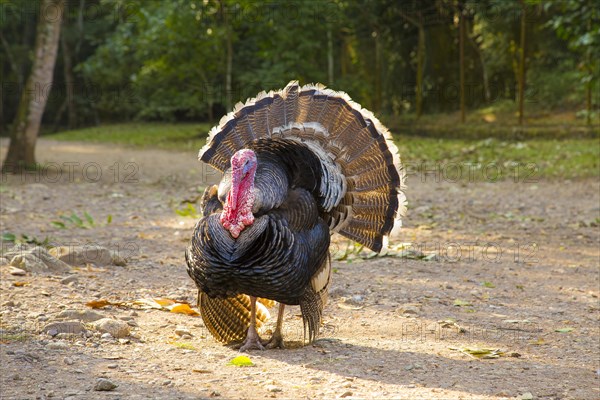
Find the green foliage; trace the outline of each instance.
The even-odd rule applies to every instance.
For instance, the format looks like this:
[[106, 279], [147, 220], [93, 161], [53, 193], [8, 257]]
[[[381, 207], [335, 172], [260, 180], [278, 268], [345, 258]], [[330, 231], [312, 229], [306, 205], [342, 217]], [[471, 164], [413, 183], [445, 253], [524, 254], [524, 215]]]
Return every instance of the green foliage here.
[[18, 235], [10, 232], [4, 232], [0, 237], [2, 242], [13, 242], [18, 245], [19, 244], [33, 244], [37, 246], [49, 247], [51, 238], [46, 236], [44, 239], [38, 239], [37, 237], [23, 233]]
[[200, 215], [198, 213], [195, 206], [191, 203], [187, 203], [186, 206], [180, 209], [175, 209], [175, 213], [180, 216], [186, 217], [190, 217], [194, 219], [198, 219]]
[[82, 217], [80, 217], [74, 212], [71, 213], [71, 215], [61, 215], [58, 217], [62, 220], [56, 220], [49, 222], [54, 226], [61, 229], [76, 228], [87, 229], [97, 226], [92, 216], [85, 210]]
[[[279, 88], [294, 78], [306, 83], [319, 81], [349, 93], [353, 99], [377, 113], [396, 116], [414, 113], [419, 28], [425, 32], [423, 93], [425, 114], [458, 110], [458, 12], [461, 5], [466, 23], [465, 62], [467, 107], [471, 109], [501, 102], [515, 108], [517, 69], [519, 58], [519, 24], [523, 10], [519, 2], [487, 0], [476, 2], [425, 0], [418, 2], [394, 2], [387, 0], [342, 0], [278, 2], [203, 0], [148, 1], [142, 0], [100, 0], [92, 6], [87, 2], [69, 1], [53, 86], [44, 121], [46, 126], [64, 124], [66, 119], [65, 54], [70, 53], [74, 83], [73, 100], [78, 126], [131, 120], [185, 122], [218, 120], [235, 103], [264, 90]], [[597, 5], [594, 0], [567, 0], [559, 2], [532, 1], [524, 1], [527, 17], [527, 110], [537, 105], [550, 109], [579, 108], [585, 103], [588, 89], [593, 91], [592, 103], [598, 103], [598, 60], [600, 56], [600, 30]], [[37, 2], [22, 0], [4, 0], [3, 34], [3, 82], [7, 82], [1, 125], [7, 125], [13, 118], [26, 72], [30, 68]], [[329, 60], [333, 63], [330, 77]]]

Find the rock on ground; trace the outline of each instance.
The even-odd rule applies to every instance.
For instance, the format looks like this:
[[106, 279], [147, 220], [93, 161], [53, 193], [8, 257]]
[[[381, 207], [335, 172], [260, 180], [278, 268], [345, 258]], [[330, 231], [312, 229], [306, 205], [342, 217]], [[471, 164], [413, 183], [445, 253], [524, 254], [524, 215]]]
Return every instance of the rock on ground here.
[[70, 271], [70, 266], [62, 261], [57, 259], [50, 254], [43, 248], [38, 246], [30, 248], [24, 245], [18, 245], [3, 255], [4, 257], [10, 259], [10, 265], [34, 274], [41, 273], [54, 273], [61, 274]]
[[104, 266], [112, 264], [113, 258], [111, 252], [107, 249], [101, 246], [95, 245], [74, 245], [72, 246], [65, 246], [55, 247], [49, 250], [49, 253], [58, 259], [72, 266], [82, 266], [89, 263], [98, 266]]
[[126, 322], [109, 318], [102, 318], [104, 319], [97, 320], [94, 324], [95, 328], [99, 331], [104, 333], [108, 333], [115, 338], [123, 338], [129, 336], [130, 332], [129, 326]]
[[84, 325], [79, 321], [62, 321], [60, 322], [53, 322], [45, 325], [42, 331], [52, 336], [62, 333], [71, 334], [80, 334], [86, 330]]
[[99, 378], [94, 386], [94, 391], [111, 391], [115, 389], [115, 388], [119, 386], [110, 380], [105, 378]]
[[94, 311], [90, 310], [65, 310], [61, 312], [56, 316], [57, 319], [74, 320], [78, 320], [86, 322], [93, 322], [104, 318], [104, 315]]

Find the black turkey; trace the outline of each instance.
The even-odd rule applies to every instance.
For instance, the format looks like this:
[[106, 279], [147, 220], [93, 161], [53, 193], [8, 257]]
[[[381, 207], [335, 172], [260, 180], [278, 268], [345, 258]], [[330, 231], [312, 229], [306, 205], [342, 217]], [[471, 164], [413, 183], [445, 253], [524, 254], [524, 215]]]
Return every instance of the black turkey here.
[[[319, 84], [300, 87], [294, 80], [281, 91], [263, 92], [244, 104], [240, 103], [211, 130], [207, 145], [200, 151], [199, 159], [224, 172], [221, 184], [206, 188], [202, 203], [203, 216], [196, 225], [186, 256], [189, 274], [199, 288], [198, 303], [205, 324], [216, 339], [222, 342], [244, 341], [240, 350], [269, 347], [284, 347], [281, 330], [284, 305], [300, 305], [307, 342], [312, 342], [318, 334], [331, 274], [329, 254], [330, 234], [335, 231], [377, 252], [381, 250], [392, 229], [400, 226], [400, 218], [405, 210], [403, 188], [404, 176], [396, 148], [387, 129], [369, 112], [352, 101], [345, 93], [332, 91]], [[280, 303], [276, 328], [269, 342], [262, 342], [256, 329], [267, 318], [263, 304], [270, 300]]]

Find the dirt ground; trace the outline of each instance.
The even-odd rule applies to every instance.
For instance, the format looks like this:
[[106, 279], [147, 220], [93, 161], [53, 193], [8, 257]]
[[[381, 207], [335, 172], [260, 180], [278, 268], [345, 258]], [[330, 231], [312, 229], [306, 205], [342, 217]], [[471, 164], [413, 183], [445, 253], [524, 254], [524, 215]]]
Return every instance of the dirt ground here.
[[[124, 306], [109, 306], [95, 311], [103, 315], [130, 322], [132, 337], [120, 340], [102, 337], [97, 333], [50, 336], [41, 330], [64, 310], [89, 310], [88, 301], [103, 299], [119, 303], [144, 298], [166, 298], [195, 303], [195, 286], [186, 274], [183, 254], [196, 220], [174, 213], [199, 195], [197, 187], [219, 180], [217, 174], [196, 162], [196, 154], [122, 148], [114, 146], [39, 141], [37, 159], [48, 167], [35, 173], [3, 177], [0, 194], [2, 233], [26, 234], [58, 245], [99, 244], [127, 259], [127, 266], [82, 266], [71, 269], [76, 279], [61, 282], [66, 275], [39, 274], [11, 275], [8, 266], [0, 266], [1, 342], [0, 390], [2, 399], [195, 399], [199, 398], [254, 399], [264, 398], [297, 399], [359, 398], [364, 399], [600, 399], [599, 246], [600, 187], [597, 180], [557, 182], [514, 180], [499, 182], [450, 182], [437, 175], [411, 175], [408, 182], [409, 211], [399, 237], [393, 239], [391, 244], [412, 243], [404, 257], [392, 256], [364, 260], [351, 253], [344, 261], [336, 261], [330, 300], [325, 310], [321, 340], [301, 348], [302, 326], [298, 307], [287, 307], [284, 333], [289, 340], [289, 349], [249, 352], [254, 366], [242, 367], [227, 364], [240, 353], [213, 340], [199, 317], [153, 309], [139, 310]], [[94, 226], [87, 229], [67, 224], [65, 230], [51, 224], [62, 214], [82, 216], [85, 211], [94, 218]], [[500, 349], [501, 357], [481, 360], [465, 353], [482, 348]], [[107, 378], [118, 386], [110, 391], [93, 391], [98, 378]], [[336, 241], [337, 256], [347, 247], [340, 241]], [[183, 328], [194, 336], [180, 336], [174, 331]]]

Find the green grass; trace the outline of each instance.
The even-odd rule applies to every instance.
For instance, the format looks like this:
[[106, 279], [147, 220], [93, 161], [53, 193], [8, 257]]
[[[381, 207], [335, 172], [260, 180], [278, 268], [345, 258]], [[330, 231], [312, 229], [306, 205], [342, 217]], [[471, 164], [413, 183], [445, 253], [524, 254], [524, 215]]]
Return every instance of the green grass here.
[[541, 178], [569, 179], [596, 177], [600, 176], [600, 141], [596, 139], [536, 139], [524, 141], [513, 141], [490, 139], [479, 140], [423, 138], [411, 136], [401, 137], [396, 136], [395, 141], [399, 148], [402, 159], [409, 173], [420, 172], [424, 170], [432, 171], [432, 178], [439, 177], [453, 180], [457, 176], [462, 175], [462, 180], [481, 180], [490, 181], [507, 179], [520, 182], [533, 182]]
[[[471, 123], [464, 126], [449, 123], [447, 117], [436, 124], [431, 118], [426, 122], [441, 129], [453, 129], [455, 133], [444, 139], [403, 134], [395, 135], [394, 139], [400, 150], [401, 157], [409, 173], [433, 169], [432, 177], [453, 180], [460, 175], [461, 180], [517, 180], [521, 182], [525, 179], [534, 180], [541, 178], [558, 179], [600, 177], [600, 141], [595, 135], [576, 138], [565, 138], [560, 132], [571, 127], [586, 129], [578, 125], [556, 125], [552, 128], [558, 138], [541, 138], [535, 135], [533, 139], [525, 140], [508, 139], [506, 135], [499, 135], [503, 139], [481, 138], [481, 133], [469, 134], [469, 129], [478, 129], [479, 123]], [[128, 123], [103, 126], [62, 132], [45, 136], [49, 139], [101, 143], [113, 143], [143, 148], [158, 148], [171, 150], [196, 151], [204, 145], [211, 124]], [[468, 137], [468, 139], [453, 138], [459, 134]], [[393, 132], [404, 132], [401, 128]]]
[[143, 148], [156, 148], [176, 150], [197, 150], [204, 145], [208, 132], [212, 125], [207, 123], [197, 124], [142, 123], [127, 123], [101, 126], [61, 132], [54, 134], [45, 135], [46, 138], [57, 140], [90, 142], [95, 143], [113, 143], [133, 146]]

